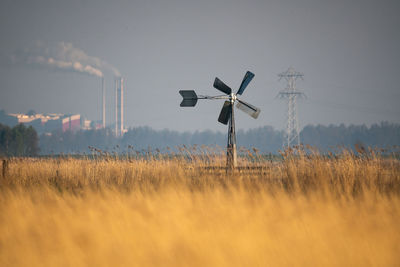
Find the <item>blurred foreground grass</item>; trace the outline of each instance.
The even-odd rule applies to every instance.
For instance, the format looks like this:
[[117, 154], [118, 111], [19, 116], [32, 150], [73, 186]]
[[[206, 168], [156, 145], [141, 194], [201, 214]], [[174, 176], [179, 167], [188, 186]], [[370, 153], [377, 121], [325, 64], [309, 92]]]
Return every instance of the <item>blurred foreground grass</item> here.
[[373, 266], [400, 266], [400, 162], [396, 159], [375, 155], [356, 156], [348, 151], [334, 157], [327, 157], [316, 154], [309, 155], [284, 153], [282, 161], [248, 161], [242, 157], [241, 164], [248, 166], [257, 165], [260, 170], [229, 173], [203, 168], [209, 164], [223, 166], [225, 159], [216, 157], [211, 160], [155, 159], [151, 160], [103, 158], [91, 159], [55, 158], [51, 159], [19, 158], [8, 160], [0, 178], [0, 266]]

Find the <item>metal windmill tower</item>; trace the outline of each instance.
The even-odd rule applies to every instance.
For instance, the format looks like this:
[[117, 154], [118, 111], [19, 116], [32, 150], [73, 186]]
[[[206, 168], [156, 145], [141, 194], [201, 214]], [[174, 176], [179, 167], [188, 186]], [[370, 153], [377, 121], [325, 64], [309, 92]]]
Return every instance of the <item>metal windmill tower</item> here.
[[236, 107], [256, 119], [260, 113], [260, 109], [239, 99], [236, 95], [241, 95], [255, 75], [249, 71], [247, 71], [236, 94], [232, 92], [231, 88], [224, 84], [221, 80], [216, 77], [213, 86], [218, 90], [226, 94], [225, 95], [213, 96], [208, 96], [198, 95], [192, 90], [180, 90], [179, 92], [183, 98], [182, 102], [180, 104], [181, 107], [194, 107], [196, 104], [198, 99], [226, 99], [220, 113], [218, 120], [221, 123], [228, 125], [227, 156], [227, 168], [230, 169], [237, 167], [236, 137], [235, 130], [234, 109], [234, 105], [236, 101]]
[[300, 145], [299, 124], [298, 120], [297, 105], [297, 97], [305, 97], [305, 94], [297, 89], [296, 88], [296, 80], [299, 78], [303, 80], [304, 74], [296, 71], [291, 67], [286, 71], [278, 74], [279, 80], [284, 79], [287, 81], [287, 87], [279, 92], [278, 96], [281, 98], [287, 99], [288, 105], [287, 116], [286, 139], [283, 147], [290, 147], [293, 145]]

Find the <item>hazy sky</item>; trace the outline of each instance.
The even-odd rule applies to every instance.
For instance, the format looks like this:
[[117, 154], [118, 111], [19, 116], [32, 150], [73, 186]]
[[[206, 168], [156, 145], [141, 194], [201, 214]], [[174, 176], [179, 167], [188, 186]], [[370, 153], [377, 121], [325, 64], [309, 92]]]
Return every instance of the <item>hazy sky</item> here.
[[[237, 128], [252, 128], [267, 125], [280, 129], [285, 127], [285, 102], [275, 97], [286, 85], [284, 81], [279, 82], [277, 74], [292, 66], [306, 75], [304, 81], [298, 81], [298, 86], [309, 98], [299, 101], [300, 125], [323, 123], [368, 124], [383, 121], [400, 122], [400, 86], [398, 80], [400, 72], [400, 5], [398, 1], [334, 0], [217, 1], [213, 0], [193, 1], [123, 1], [73, 0], [65, 1], [43, 0], [1, 0], [0, 5], [0, 108], [10, 112], [26, 112], [31, 109], [45, 113], [79, 113], [93, 120], [101, 119], [100, 92], [100, 78], [66, 71], [55, 71], [29, 64], [11, 64], [10, 57], [16, 54], [29, 53], [36, 42], [50, 49], [61, 42], [69, 43], [89, 56], [98, 58], [117, 68], [126, 80], [125, 117], [127, 126], [150, 126], [157, 129], [167, 128], [181, 131], [203, 129], [225, 131], [226, 127], [216, 121], [224, 101], [200, 101], [195, 108], [180, 108], [179, 89], [194, 89], [200, 94], [216, 95], [221, 94], [211, 86], [216, 75], [236, 91], [247, 69], [255, 73], [255, 77], [241, 98], [261, 108], [261, 113], [257, 121], [237, 110]], [[114, 108], [113, 75], [109, 69], [104, 69], [108, 92], [107, 103], [107, 123], [112, 123]]]

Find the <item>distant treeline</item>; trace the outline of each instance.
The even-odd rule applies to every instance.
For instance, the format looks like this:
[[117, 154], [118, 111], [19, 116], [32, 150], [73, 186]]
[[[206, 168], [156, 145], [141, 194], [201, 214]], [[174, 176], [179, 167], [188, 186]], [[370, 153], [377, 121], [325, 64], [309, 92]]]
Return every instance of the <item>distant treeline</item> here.
[[[177, 150], [177, 147], [184, 145], [188, 146], [199, 145], [205, 145], [225, 147], [227, 135], [224, 133], [209, 131], [197, 131], [193, 133], [172, 131], [168, 130], [155, 130], [148, 127], [130, 128], [122, 138], [115, 138], [110, 129], [79, 131], [75, 133], [69, 132], [54, 131], [51, 135], [41, 135], [40, 140], [40, 148], [41, 154], [78, 153], [91, 153], [90, 147], [109, 152], [115, 152], [120, 153], [128, 151], [154, 150], [167, 151], [167, 147], [172, 150]], [[303, 144], [307, 144], [315, 147], [323, 151], [335, 149], [340, 146], [353, 149], [356, 144], [368, 147], [374, 147], [385, 148], [400, 145], [400, 124], [395, 124], [384, 122], [368, 127], [364, 125], [354, 125], [346, 126], [342, 124], [338, 126], [332, 125], [327, 126], [317, 125], [316, 126], [310, 125], [306, 126], [301, 133], [301, 140]], [[247, 130], [239, 130], [237, 133], [237, 142], [239, 147], [243, 147], [250, 148], [254, 147], [265, 153], [277, 153], [282, 147], [285, 132], [276, 130], [269, 126]]]
[[8, 126], [0, 124], [0, 156], [34, 156], [39, 153], [38, 140], [39, 142], [38, 136], [35, 130], [32, 126], [27, 127], [22, 124], [17, 125], [11, 128]]
[[346, 126], [342, 124], [338, 126], [333, 125], [325, 126], [321, 125], [304, 127], [301, 133], [302, 143], [314, 146], [324, 151], [340, 146], [343, 146], [347, 148], [353, 148], [357, 144], [366, 147], [391, 148], [391, 147], [400, 145], [400, 124], [396, 124], [385, 122], [378, 124], [374, 124], [369, 127], [362, 125], [354, 125]]

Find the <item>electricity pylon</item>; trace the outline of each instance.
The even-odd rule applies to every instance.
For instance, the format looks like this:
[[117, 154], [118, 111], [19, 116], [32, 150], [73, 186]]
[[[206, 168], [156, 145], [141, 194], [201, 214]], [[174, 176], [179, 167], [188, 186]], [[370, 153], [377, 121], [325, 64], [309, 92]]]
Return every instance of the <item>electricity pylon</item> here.
[[298, 120], [297, 105], [297, 97], [305, 97], [305, 94], [297, 89], [296, 88], [296, 80], [300, 77], [303, 81], [304, 74], [295, 71], [293, 67], [291, 67], [286, 71], [279, 74], [279, 81], [284, 78], [287, 82], [287, 87], [279, 92], [278, 96], [281, 98], [287, 99], [288, 104], [287, 115], [287, 123], [285, 140], [283, 146], [284, 147], [288, 148], [294, 145], [300, 145], [299, 124]]

